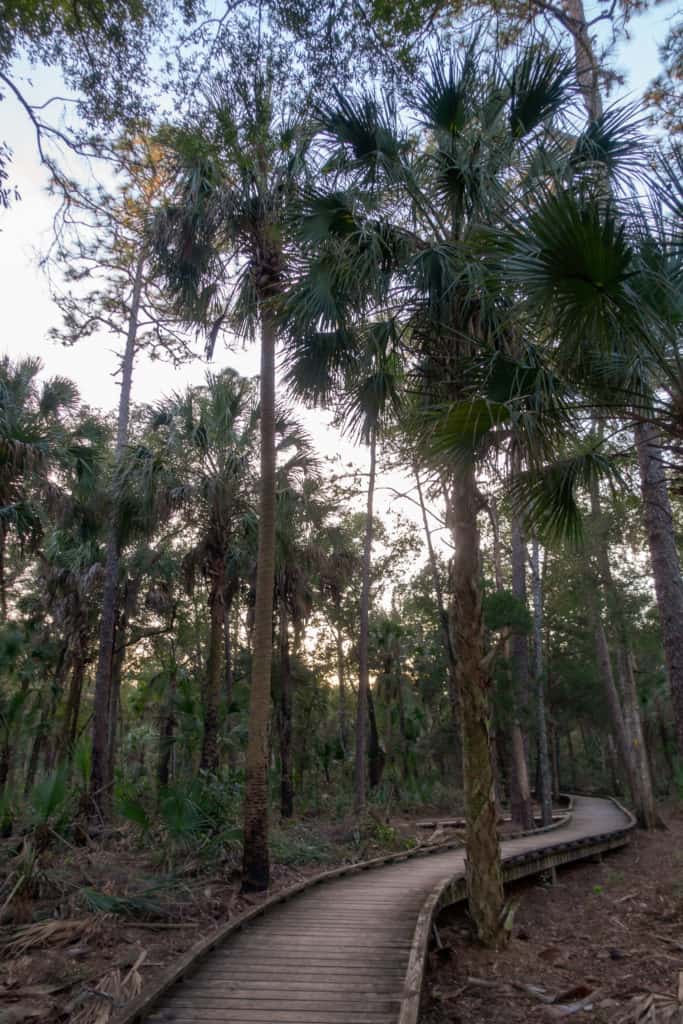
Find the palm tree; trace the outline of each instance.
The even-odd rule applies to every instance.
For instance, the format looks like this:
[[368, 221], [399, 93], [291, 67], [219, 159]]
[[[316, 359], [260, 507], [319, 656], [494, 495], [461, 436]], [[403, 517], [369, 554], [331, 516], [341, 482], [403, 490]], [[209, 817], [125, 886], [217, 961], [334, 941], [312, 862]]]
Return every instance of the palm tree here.
[[39, 383], [42, 365], [39, 359], [25, 358], [15, 363], [6, 355], [0, 359], [0, 617], [4, 622], [8, 616], [6, 561], [8, 538], [15, 534], [22, 548], [32, 548], [42, 533], [40, 502], [50, 490], [50, 473], [63, 464], [76, 440], [72, 415], [79, 403], [78, 389], [71, 381], [57, 376]]
[[156, 221], [156, 250], [159, 266], [186, 322], [206, 327], [211, 349], [222, 327], [250, 336], [259, 333], [261, 346], [260, 395], [260, 466], [258, 516], [258, 546], [244, 814], [243, 889], [266, 889], [269, 880], [267, 771], [272, 649], [273, 586], [275, 571], [275, 419], [275, 354], [278, 335], [277, 303], [283, 289], [288, 260], [288, 219], [293, 193], [301, 171], [306, 139], [286, 105], [287, 54], [278, 54], [259, 33], [258, 39], [240, 38], [241, 50], [226, 73], [212, 83], [211, 98], [197, 123], [165, 132], [163, 137], [176, 162], [175, 193]]
[[279, 643], [277, 702], [277, 718], [280, 746], [280, 805], [282, 818], [292, 817], [294, 799], [292, 753], [293, 698], [290, 641], [290, 624], [293, 628], [295, 638], [300, 638], [304, 624], [311, 612], [313, 579], [319, 559], [317, 533], [324, 525], [329, 506], [321, 499], [317, 460], [314, 456], [310, 439], [289, 414], [283, 413], [279, 418], [281, 439], [277, 450], [283, 460], [277, 473], [276, 561], [274, 602], [277, 612]]
[[580, 135], [572, 146], [562, 113], [571, 99], [571, 65], [537, 46], [521, 51], [510, 67], [469, 48], [462, 61], [434, 59], [430, 74], [418, 80], [413, 89], [411, 114], [423, 127], [424, 146], [401, 129], [393, 107], [370, 96], [338, 98], [337, 104], [321, 112], [319, 127], [331, 188], [310, 197], [303, 225], [315, 251], [298, 287], [297, 306], [303, 320], [339, 333], [367, 320], [373, 309], [389, 307], [401, 325], [398, 332], [411, 356], [415, 385], [425, 395], [422, 436], [449, 472], [448, 519], [455, 546], [453, 573], [458, 684], [463, 706], [465, 793], [468, 821], [468, 888], [471, 911], [483, 942], [500, 942], [502, 897], [489, 729], [492, 652], [484, 653], [478, 517], [482, 505], [476, 470], [486, 452], [509, 443], [511, 424], [542, 459], [568, 415], [561, 401], [553, 396], [553, 379], [544, 360], [546, 332], [541, 324], [529, 331], [520, 315], [516, 289], [522, 287], [503, 255], [509, 230], [527, 209], [535, 210], [580, 182], [589, 191], [591, 170], [599, 160], [590, 139]]
[[205, 386], [174, 395], [154, 412], [152, 424], [161, 458], [167, 461], [165, 473], [168, 500], [172, 507], [181, 508], [185, 521], [195, 534], [195, 542], [184, 557], [184, 572], [191, 586], [197, 575], [206, 581], [208, 593], [209, 631], [207, 676], [203, 692], [204, 716], [200, 769], [215, 774], [219, 766], [218, 732], [222, 679], [222, 663], [226, 584], [240, 550], [251, 529], [253, 469], [251, 462], [257, 430], [255, 390], [252, 382], [241, 377], [232, 369], [218, 374], [207, 374]]

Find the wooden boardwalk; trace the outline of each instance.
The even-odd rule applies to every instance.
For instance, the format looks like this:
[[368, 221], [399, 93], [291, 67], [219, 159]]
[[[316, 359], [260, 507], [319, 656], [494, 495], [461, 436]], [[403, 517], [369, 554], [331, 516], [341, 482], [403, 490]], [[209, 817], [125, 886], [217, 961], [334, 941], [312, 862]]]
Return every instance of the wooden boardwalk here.
[[[411, 1024], [416, 1018], [432, 910], [463, 897], [464, 851], [460, 849], [411, 859], [306, 889], [292, 900], [273, 907], [215, 948], [186, 980], [174, 983], [150, 1010], [121, 1016], [128, 1024], [143, 1019], [156, 1024], [368, 1024]], [[507, 841], [502, 844], [506, 878], [511, 879], [557, 864], [585, 857], [625, 843], [632, 821], [615, 803], [604, 799], [576, 797], [571, 819], [557, 829]]]

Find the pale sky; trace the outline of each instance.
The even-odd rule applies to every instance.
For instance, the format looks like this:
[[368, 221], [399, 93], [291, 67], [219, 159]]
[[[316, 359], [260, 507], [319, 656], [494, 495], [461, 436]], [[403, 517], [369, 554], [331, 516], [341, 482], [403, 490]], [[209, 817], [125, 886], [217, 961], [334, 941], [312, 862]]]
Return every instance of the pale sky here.
[[[7, 211], [0, 210], [0, 302], [2, 331], [0, 350], [15, 358], [24, 354], [40, 355], [49, 375], [62, 374], [76, 381], [87, 404], [111, 410], [118, 400], [118, 388], [113, 375], [116, 363], [113, 351], [119, 341], [102, 335], [68, 349], [47, 340], [48, 328], [59, 324], [59, 315], [50, 300], [47, 280], [37, 265], [37, 256], [48, 247], [55, 201], [45, 193], [46, 175], [38, 160], [33, 129], [17, 102], [8, 97], [1, 102], [2, 122], [0, 134], [14, 150], [10, 180], [19, 186], [22, 198]], [[635, 101], [658, 71], [657, 47], [665, 37], [669, 20], [676, 15], [676, 6], [669, 1], [632, 20], [630, 27], [631, 39], [620, 46], [614, 64], [627, 78], [622, 94]], [[151, 402], [173, 391], [202, 380], [206, 367], [200, 361], [177, 370], [159, 361], [152, 363], [142, 355], [136, 368], [133, 399], [138, 402]], [[302, 416], [323, 454], [339, 453], [365, 466], [365, 453], [355, 452], [324, 424], [327, 418], [318, 413]], [[258, 372], [258, 354], [254, 349], [232, 353], [217, 347], [215, 367], [231, 365], [247, 376]], [[55, 74], [32, 70], [35, 97], [43, 99], [50, 95], [57, 80]], [[379, 511], [386, 507], [388, 496], [379, 492]], [[409, 505], [402, 510], [413, 516]]]

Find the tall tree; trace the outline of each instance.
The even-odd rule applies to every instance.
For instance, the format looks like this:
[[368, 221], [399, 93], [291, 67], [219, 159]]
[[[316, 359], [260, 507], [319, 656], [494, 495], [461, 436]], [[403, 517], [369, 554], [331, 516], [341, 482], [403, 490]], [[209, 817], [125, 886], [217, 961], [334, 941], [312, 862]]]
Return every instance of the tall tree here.
[[306, 139], [290, 109], [290, 53], [248, 24], [226, 56], [227, 70], [212, 82], [211, 99], [196, 121], [164, 133], [165, 142], [175, 155], [177, 175], [174, 196], [159, 216], [156, 227], [156, 250], [158, 260], [184, 319], [207, 328], [211, 348], [223, 326], [260, 340], [260, 466], [258, 512], [258, 546], [244, 816], [243, 886], [246, 890], [267, 888], [269, 880], [267, 770], [269, 757], [268, 730], [271, 680], [273, 589], [275, 566], [276, 457], [275, 452], [275, 359], [278, 330], [277, 308], [287, 271], [289, 213], [295, 187], [301, 172]]
[[197, 538], [185, 555], [183, 569], [191, 586], [197, 574], [206, 581], [209, 613], [208, 661], [203, 689], [203, 733], [200, 764], [202, 770], [215, 774], [219, 767], [219, 711], [223, 686], [223, 642], [227, 580], [235, 576], [239, 563], [248, 561], [244, 549], [252, 529], [253, 456], [258, 429], [255, 390], [252, 384], [231, 369], [218, 374], [208, 374], [205, 387], [189, 389], [161, 404], [153, 415], [153, 431], [158, 434], [159, 458], [167, 463], [165, 484], [170, 506], [181, 509], [186, 524]]
[[[321, 117], [327, 169], [337, 177], [327, 193], [311, 196], [304, 222], [308, 237], [319, 242], [317, 254], [299, 287], [298, 306], [337, 333], [391, 296], [392, 309], [400, 308], [403, 295], [408, 330], [402, 336], [415, 356], [416, 374], [426, 398], [428, 433], [435, 434], [431, 446], [449, 452], [449, 521], [455, 544], [453, 577], [459, 681], [463, 702], [470, 908], [483, 942], [500, 941], [502, 898], [489, 732], [490, 659], [484, 651], [478, 519], [482, 501], [477, 485], [477, 466], [500, 425], [512, 415], [507, 403], [518, 393], [523, 370], [513, 354], [519, 351], [519, 339], [506, 334], [515, 287], [507, 291], [507, 263], [496, 263], [496, 287], [492, 290], [494, 263], [479, 277], [497, 232], [504, 232], [516, 200], [509, 187], [512, 179], [519, 183], [518, 204], [539, 201], [552, 165], [531, 158], [549, 145], [560, 166], [564, 155], [551, 143], [550, 126], [569, 97], [571, 68], [561, 59], [534, 48], [522, 52], [510, 69], [491, 64], [471, 47], [460, 64], [435, 60], [430, 74], [413, 86], [414, 114], [424, 126], [427, 143], [423, 150], [400, 133], [392, 104], [381, 105], [372, 96], [343, 97]], [[547, 415], [532, 415], [545, 378], [536, 369], [526, 379], [519, 429], [531, 418], [539, 431], [551, 429]], [[580, 165], [583, 141], [579, 138], [566, 166]], [[493, 368], [482, 391], [481, 365], [488, 357]], [[534, 358], [533, 339], [525, 336], [524, 348]], [[504, 308], [496, 304], [502, 292], [507, 293]]]
[[122, 462], [128, 441], [135, 358], [142, 347], [166, 347], [175, 359], [185, 351], [173, 329], [163, 330], [168, 311], [163, 309], [150, 266], [145, 227], [165, 184], [160, 152], [141, 137], [118, 146], [118, 168], [124, 179], [119, 193], [113, 197], [100, 189], [93, 195], [78, 193], [72, 196], [73, 207], [81, 212], [67, 247], [60, 245], [55, 257], [67, 266], [65, 289], [56, 295], [65, 322], [62, 330], [54, 333], [69, 343], [77, 342], [104, 328], [122, 340], [120, 355], [120, 385], [109, 506], [109, 521], [103, 581], [102, 604], [94, 706], [91, 781], [91, 814], [105, 819], [111, 811], [114, 753], [110, 737], [118, 699], [113, 677], [122, 535], [121, 510], [117, 495]]

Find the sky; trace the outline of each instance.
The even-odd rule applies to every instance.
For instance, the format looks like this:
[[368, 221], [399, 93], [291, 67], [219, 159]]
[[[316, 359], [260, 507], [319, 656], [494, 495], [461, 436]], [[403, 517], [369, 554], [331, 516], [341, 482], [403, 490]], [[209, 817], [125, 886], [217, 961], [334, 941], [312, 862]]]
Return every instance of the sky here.
[[[115, 407], [118, 400], [118, 386], [115, 378], [117, 338], [99, 335], [68, 349], [51, 342], [47, 337], [50, 327], [59, 326], [59, 314], [50, 299], [48, 282], [37, 261], [49, 245], [56, 202], [46, 192], [47, 177], [38, 159], [33, 128], [13, 97], [0, 102], [1, 135], [12, 147], [11, 181], [19, 186], [21, 197], [8, 211], [0, 211], [0, 303], [2, 332], [0, 350], [16, 358], [25, 354], [40, 355], [48, 375], [60, 374], [71, 378], [79, 385], [84, 402], [107, 411]], [[619, 94], [636, 101], [658, 70], [658, 46], [664, 39], [670, 19], [676, 15], [676, 3], [662, 3], [630, 21], [630, 40], [623, 42], [615, 54], [614, 65], [626, 78]], [[164, 395], [202, 380], [207, 368], [201, 361], [176, 369], [159, 361], [151, 362], [142, 354], [136, 367], [133, 398], [138, 402], [154, 402]], [[365, 452], [356, 452], [326, 425], [330, 419], [318, 412], [301, 414], [324, 456], [337, 454], [366, 467]], [[258, 373], [258, 353], [255, 348], [230, 352], [217, 347], [214, 367], [232, 365], [245, 376]], [[20, 68], [33, 82], [32, 94], [43, 99], [63, 89], [56, 74], [39, 69]], [[392, 499], [390, 492], [379, 492], [379, 509], [384, 512]], [[403, 487], [398, 477], [379, 482], [389, 486]], [[401, 509], [412, 518], [416, 513], [404, 504]], [[590, 18], [591, 4], [586, 5]]]

